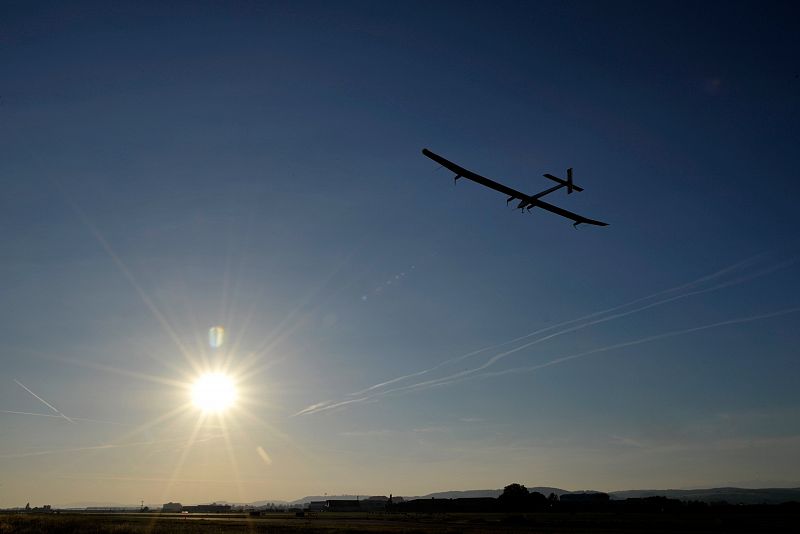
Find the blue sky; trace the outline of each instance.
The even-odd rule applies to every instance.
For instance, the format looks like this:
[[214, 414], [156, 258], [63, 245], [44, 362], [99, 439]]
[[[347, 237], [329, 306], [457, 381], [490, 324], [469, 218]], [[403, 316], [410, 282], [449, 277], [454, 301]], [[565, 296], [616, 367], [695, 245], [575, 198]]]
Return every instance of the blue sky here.
[[[2, 269], [0, 420], [0, 506], [94, 501], [135, 502], [291, 499], [310, 493], [419, 494], [438, 490], [501, 487], [507, 483], [610, 490], [649, 487], [800, 485], [800, 396], [798, 392], [798, 252], [796, 229], [798, 117], [797, 8], [789, 3], [487, 3], [109, 3], [7, 2], [2, 7], [0, 122]], [[569, 221], [539, 210], [523, 216], [507, 208], [501, 194], [452, 178], [419, 152], [424, 147], [519, 190], [537, 192], [551, 185], [540, 174], [574, 168], [581, 195], [552, 194], [550, 202], [611, 225], [573, 229]], [[191, 407], [158, 422], [187, 403], [186, 384], [226, 361], [239, 384], [240, 403], [220, 417], [201, 420]], [[209, 348], [207, 331], [224, 325], [229, 339], [219, 350]], [[21, 383], [75, 422], [62, 418], [16, 383]], [[577, 325], [582, 327], [520, 349], [523, 344]], [[433, 368], [437, 369], [352, 396], [372, 386]], [[656, 294], [623, 309], [584, 318]]]

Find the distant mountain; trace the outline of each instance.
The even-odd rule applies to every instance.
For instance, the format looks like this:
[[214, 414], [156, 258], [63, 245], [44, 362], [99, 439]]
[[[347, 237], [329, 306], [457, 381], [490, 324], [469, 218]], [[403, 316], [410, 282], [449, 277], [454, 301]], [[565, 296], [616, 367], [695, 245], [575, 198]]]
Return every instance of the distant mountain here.
[[245, 503], [249, 506], [256, 507], [262, 507], [270, 504], [277, 505], [283, 505], [290, 504], [286, 501], [280, 500], [262, 500], [260, 501], [256, 501], [249, 503]]
[[[725, 501], [730, 504], [778, 504], [791, 501], [800, 502], [800, 488], [762, 488], [756, 489], [728, 487], [718, 488], [684, 490], [666, 489], [632, 490], [608, 492], [613, 500], [623, 500], [629, 498], [642, 498], [659, 496], [686, 501], [700, 501], [709, 503]], [[269, 499], [246, 503], [235, 503], [218, 500], [218, 504], [244, 504], [254, 507], [262, 507], [270, 504], [300, 506], [312, 501], [365, 499], [370, 495], [363, 494], [359, 495], [311, 495], [292, 501]], [[502, 494], [502, 488], [437, 492], [421, 496], [403, 496], [404, 500], [421, 499], [496, 498]], [[124, 504], [111, 502], [89, 501], [55, 505], [55, 507], [80, 509], [87, 508], [138, 508], [139, 504]], [[558, 488], [529, 486], [529, 492], [537, 492], [547, 496], [551, 493], [558, 495], [573, 493], [582, 493], [583, 491], [570, 491]], [[151, 508], [160, 506], [160, 504], [148, 504]]]
[[246, 506], [256, 508], [265, 506], [270, 504], [277, 505], [284, 505], [289, 504], [285, 501], [279, 500], [266, 500], [244, 503], [235, 501], [215, 500], [205, 500], [197, 502], [181, 502], [181, 504], [185, 506], [206, 505], [214, 504], [223, 505], [228, 505], [235, 507]]
[[[672, 489], [660, 490], [632, 490], [612, 492], [608, 492], [611, 498], [615, 500], [623, 500], [629, 498], [642, 498], [654, 496], [661, 496], [686, 501], [695, 500], [709, 503], [726, 501], [730, 504], [778, 504], [791, 501], [800, 501], [800, 488], [768, 488], [756, 489], [727, 487], [723, 488], [697, 489], [693, 490], [676, 490]], [[479, 490], [470, 490], [435, 492], [421, 496], [403, 496], [405, 500], [416, 499], [432, 499], [479, 498], [498, 498], [502, 493], [503, 489], [483, 489]], [[307, 496], [288, 504], [299, 505], [312, 501], [319, 501], [331, 499], [342, 499], [355, 500], [366, 496], [347, 495]], [[537, 492], [547, 496], [552, 492], [559, 496], [564, 494], [590, 492], [596, 490], [587, 490], [571, 491], [553, 487], [528, 486], [529, 492]]]
[[[724, 501], [730, 504], [778, 504], [791, 501], [800, 502], [800, 488], [765, 488], [757, 489], [726, 487], [722, 488], [696, 489], [692, 490], [633, 490], [613, 492], [609, 492], [610, 497], [615, 500], [623, 500], [629, 498], [642, 498], [654, 496], [661, 496], [684, 501], [720, 502]], [[456, 498], [497, 497], [502, 494], [503, 489], [485, 490], [450, 491], [433, 493], [423, 496], [406, 498], [430, 498], [449, 499]], [[529, 492], [537, 492], [547, 496], [552, 492], [559, 496], [572, 493], [583, 493], [584, 489], [576, 492], [552, 487], [528, 487]], [[585, 490], [591, 492], [596, 490]]]
[[[497, 498], [503, 493], [503, 489], [487, 489], [483, 490], [476, 490], [454, 491], [438, 492], [416, 497], [404, 497], [407, 499], [427, 499], [431, 498], [442, 499], [467, 498]], [[537, 492], [547, 496], [552, 492], [559, 496], [566, 493], [570, 493], [569, 491], [557, 488], [549, 487], [528, 487], [529, 492]]]
[[[290, 502], [287, 504], [294, 505], [299, 505], [314, 501], [337, 500], [351, 500], [364, 499], [368, 497], [369, 495], [360, 494], [362, 495], [340, 495], [306, 496], [296, 500]], [[271, 502], [280, 502], [278, 501], [268, 501]]]
[[97, 508], [139, 508], [141, 504], [123, 504], [114, 502], [92, 501], [88, 501], [84, 502], [76, 502], [54, 505], [54, 507], [65, 509], [74, 509]]
[[548, 496], [553, 493], [560, 497], [562, 495], [568, 493], [572, 493], [572, 492], [558, 488], [550, 487], [528, 487], [529, 492], [537, 492], [543, 494], [544, 496]]
[[641, 498], [655, 496], [660, 496], [687, 501], [719, 502], [724, 501], [730, 504], [778, 504], [791, 501], [800, 501], [800, 488], [768, 488], [756, 489], [727, 487], [723, 488], [697, 489], [693, 490], [632, 490], [609, 493], [613, 499]]
[[496, 498], [503, 493], [503, 489], [486, 489], [484, 490], [476, 490], [454, 491], [436, 492], [421, 496], [409, 497], [404, 497], [407, 499], [444, 499], [467, 498], [488, 498], [486, 497]]

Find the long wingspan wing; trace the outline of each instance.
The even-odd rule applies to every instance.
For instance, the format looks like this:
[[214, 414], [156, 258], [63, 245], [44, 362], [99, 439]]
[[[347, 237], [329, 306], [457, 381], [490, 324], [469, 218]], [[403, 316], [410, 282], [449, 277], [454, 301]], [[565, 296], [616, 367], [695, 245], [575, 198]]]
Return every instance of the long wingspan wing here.
[[468, 179], [514, 198], [521, 200], [526, 200], [535, 206], [544, 209], [553, 213], [575, 221], [575, 224], [586, 224], [602, 226], [606, 226], [609, 224], [599, 221], [590, 219], [535, 198], [472, 172], [426, 149], [421, 150], [424, 155], [460, 176]]
[[479, 175], [460, 166], [426, 149], [421, 150], [424, 155], [460, 176], [468, 179], [514, 198], [522, 200], [528, 198], [529, 196], [504, 185]]
[[608, 226], [608, 223], [590, 219], [553, 205], [540, 200], [533, 200], [534, 207], [538, 207], [572, 220], [577, 224], [587, 224], [601, 226]]

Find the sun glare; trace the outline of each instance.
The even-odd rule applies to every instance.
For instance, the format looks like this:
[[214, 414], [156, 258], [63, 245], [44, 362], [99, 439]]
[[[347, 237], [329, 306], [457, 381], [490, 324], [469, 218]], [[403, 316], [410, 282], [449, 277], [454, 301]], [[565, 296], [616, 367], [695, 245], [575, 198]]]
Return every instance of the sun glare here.
[[233, 405], [237, 397], [236, 388], [232, 379], [227, 375], [220, 373], [208, 373], [199, 377], [193, 385], [191, 389], [192, 403], [204, 412], [213, 413], [221, 413]]

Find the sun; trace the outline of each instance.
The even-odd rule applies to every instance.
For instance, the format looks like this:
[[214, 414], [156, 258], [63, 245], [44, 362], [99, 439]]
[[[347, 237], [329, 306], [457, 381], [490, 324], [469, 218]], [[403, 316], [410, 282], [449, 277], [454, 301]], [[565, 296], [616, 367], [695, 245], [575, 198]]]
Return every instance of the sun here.
[[191, 396], [193, 404], [202, 411], [208, 413], [220, 413], [231, 407], [235, 402], [237, 398], [237, 393], [234, 381], [228, 376], [222, 373], [207, 373], [200, 376], [194, 383], [191, 388]]

